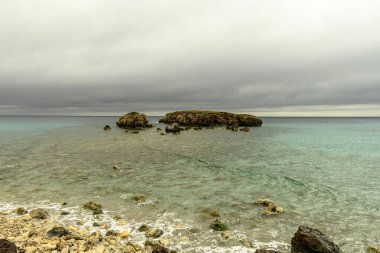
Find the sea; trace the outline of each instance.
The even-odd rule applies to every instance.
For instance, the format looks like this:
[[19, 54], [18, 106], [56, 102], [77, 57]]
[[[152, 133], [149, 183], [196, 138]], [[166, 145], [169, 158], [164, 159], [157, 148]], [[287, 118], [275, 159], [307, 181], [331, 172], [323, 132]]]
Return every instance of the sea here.
[[[116, 117], [54, 117], [0, 116], [0, 211], [11, 210], [17, 207], [31, 208], [42, 207], [48, 210], [54, 219], [66, 226], [82, 220], [84, 229], [104, 233], [109, 229], [117, 230], [130, 229], [132, 242], [141, 243], [147, 238], [137, 228], [144, 223], [161, 229], [165, 232], [159, 239], [167, 242], [170, 248], [182, 252], [254, 252], [258, 249], [275, 249], [289, 253], [291, 239], [301, 224], [320, 230], [335, 242], [346, 253], [365, 253], [368, 245], [380, 245], [380, 118], [274, 118], [264, 117], [262, 127], [251, 128], [249, 132], [233, 132], [220, 128], [184, 131], [179, 134], [161, 135], [157, 127], [162, 128], [166, 126], [158, 123], [159, 117], [148, 117], [155, 127], [133, 134], [115, 126]], [[259, 199], [270, 199], [285, 210], [283, 214], [269, 216], [261, 214], [263, 207], [254, 203]], [[87, 201], [94, 201], [103, 205], [103, 215], [93, 215], [82, 207]], [[213, 231], [209, 226], [216, 218], [228, 225], [228, 230], [224, 232]], [[138, 195], [145, 195], [146, 201], [136, 202], [132, 197]], [[112, 131], [103, 131], [104, 125], [111, 125]], [[123, 217], [126, 222], [121, 224], [115, 217]], [[61, 215], [61, 211], [67, 211], [70, 215]], [[105, 226], [93, 226], [95, 221]]]

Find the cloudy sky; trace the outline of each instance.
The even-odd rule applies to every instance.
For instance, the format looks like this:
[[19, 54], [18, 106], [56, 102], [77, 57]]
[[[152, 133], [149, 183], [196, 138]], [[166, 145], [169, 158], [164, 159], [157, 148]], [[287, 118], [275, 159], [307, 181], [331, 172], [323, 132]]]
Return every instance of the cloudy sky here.
[[212, 109], [243, 112], [252, 112], [258, 115], [343, 115], [380, 116], [380, 0], [247, 0], [243, 1], [207, 0], [149, 0], [51, 0], [0, 0], [0, 114], [45, 115], [116, 115], [129, 111], [139, 111], [154, 114], [180, 109]]

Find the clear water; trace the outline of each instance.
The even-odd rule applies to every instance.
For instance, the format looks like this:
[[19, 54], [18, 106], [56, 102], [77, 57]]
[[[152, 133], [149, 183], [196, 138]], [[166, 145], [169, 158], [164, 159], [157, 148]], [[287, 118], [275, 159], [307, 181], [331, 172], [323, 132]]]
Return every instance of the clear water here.
[[[364, 252], [368, 244], [380, 244], [380, 118], [264, 118], [264, 125], [260, 128], [254, 128], [248, 133], [227, 131], [222, 129], [196, 131], [192, 130], [176, 135], [161, 136], [155, 129], [144, 130], [137, 134], [126, 133], [114, 126], [115, 117], [0, 117], [0, 210], [20, 205], [29, 206], [42, 205], [51, 209], [63, 209], [55, 203], [67, 202], [72, 215], [60, 220], [65, 223], [77, 218], [85, 219], [90, 225], [94, 218], [79, 207], [89, 200], [94, 200], [103, 204], [106, 214], [101, 219], [120, 229], [110, 217], [115, 213], [124, 216], [128, 222], [127, 226], [133, 233], [132, 239], [141, 240], [143, 236], [135, 230], [142, 223], [148, 223], [163, 228], [165, 232], [163, 237], [172, 240], [174, 248], [187, 252], [254, 252], [256, 247], [288, 249], [290, 240], [299, 225], [304, 224], [322, 230], [347, 253]], [[209, 224], [214, 220], [203, 213], [204, 208], [217, 209], [221, 215], [221, 219], [227, 223], [232, 234], [229, 240], [222, 239], [219, 232], [209, 230]], [[285, 209], [285, 214], [273, 217], [264, 217], [259, 214], [261, 207], [252, 204], [258, 198], [269, 198]], [[138, 204], [130, 198], [136, 194], [145, 194], [149, 200]], [[247, 240], [253, 243], [254, 249], [244, 247], [240, 240]], [[187, 228], [197, 228], [201, 232], [194, 234], [188, 232]], [[107, 123], [114, 128], [107, 132], [102, 129]], [[113, 164], [119, 166], [122, 170], [116, 171], [112, 169]], [[150, 122], [158, 122], [158, 117], [151, 117]]]

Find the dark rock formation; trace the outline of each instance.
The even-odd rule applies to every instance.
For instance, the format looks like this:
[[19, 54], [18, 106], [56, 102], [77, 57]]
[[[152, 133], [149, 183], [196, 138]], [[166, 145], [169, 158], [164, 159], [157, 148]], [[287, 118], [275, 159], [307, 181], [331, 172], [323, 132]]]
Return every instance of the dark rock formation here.
[[161, 245], [155, 245], [153, 248], [152, 253], [176, 253], [176, 251], [172, 250], [169, 249]]
[[17, 253], [17, 249], [16, 245], [12, 242], [9, 241], [5, 239], [0, 239], [0, 253]]
[[181, 128], [178, 123], [173, 123], [172, 128], [166, 127], [165, 128], [165, 132], [167, 133], [171, 133], [178, 134], [182, 131], [184, 131], [184, 128]]
[[252, 115], [246, 114], [235, 114], [226, 112], [206, 111], [178, 111], [176, 112], [168, 113], [158, 122], [167, 124], [178, 123], [179, 125], [186, 126], [206, 127], [219, 126], [225, 125], [226, 126], [241, 126], [245, 127], [254, 126], [262, 126], [262, 120]]
[[30, 211], [30, 215], [32, 218], [41, 219], [46, 219], [50, 216], [49, 215], [46, 210], [39, 208], [35, 209], [34, 209]]
[[105, 125], [103, 129], [103, 130], [107, 131], [112, 129], [111, 128], [109, 125]]
[[57, 237], [61, 237], [65, 235], [68, 235], [70, 232], [66, 229], [63, 227], [55, 227], [53, 228], [47, 232], [47, 237], [50, 238], [55, 236]]
[[342, 253], [338, 246], [328, 238], [328, 237], [318, 230], [305, 226], [300, 226], [298, 230], [295, 234], [291, 241], [291, 247], [292, 245], [291, 252], [294, 253]]
[[120, 117], [116, 123], [118, 127], [122, 128], [141, 129], [146, 128], [150, 128], [153, 126], [149, 124], [148, 125], [148, 121], [146, 115], [141, 113], [135, 112], [131, 112], [127, 114], [124, 114], [126, 115]]

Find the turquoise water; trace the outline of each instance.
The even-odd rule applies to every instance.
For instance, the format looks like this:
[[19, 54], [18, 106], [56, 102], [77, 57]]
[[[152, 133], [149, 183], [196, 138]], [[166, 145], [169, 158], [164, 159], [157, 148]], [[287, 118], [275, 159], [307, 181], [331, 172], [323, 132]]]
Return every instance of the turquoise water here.
[[[106, 212], [101, 221], [111, 222], [110, 216], [117, 214], [124, 216], [128, 222], [127, 226], [133, 233], [132, 239], [140, 240], [142, 236], [135, 229], [142, 223], [154, 224], [166, 231], [163, 237], [173, 241], [173, 247], [185, 252], [254, 252], [255, 248], [269, 247], [287, 250], [292, 236], [299, 225], [304, 224], [320, 229], [328, 235], [346, 252], [364, 252], [368, 244], [380, 244], [380, 118], [265, 118], [262, 128], [252, 128], [249, 133], [227, 131], [221, 128], [198, 131], [190, 130], [177, 135], [161, 135], [154, 129], [143, 130], [138, 134], [126, 133], [113, 125], [117, 117], [0, 117], [0, 201], [3, 209], [20, 205], [29, 206], [42, 205], [53, 210], [61, 208], [57, 203], [67, 202], [72, 215], [61, 220], [68, 223], [77, 218], [88, 220], [90, 224], [95, 218], [78, 208], [90, 199], [103, 204]], [[220, 233], [208, 229], [213, 219], [203, 212], [206, 208], [218, 210], [221, 219], [229, 225], [230, 239], [222, 239]], [[258, 214], [262, 208], [252, 203], [259, 198], [270, 198], [286, 210], [283, 214], [272, 217], [264, 217]], [[147, 202], [137, 203], [130, 198], [137, 194], [147, 195]], [[242, 240], [250, 241], [254, 248], [247, 248], [242, 244]], [[102, 129], [105, 124], [111, 125], [112, 131], [107, 132]], [[187, 228], [197, 228], [200, 232], [192, 235]], [[158, 117], [151, 117], [149, 121], [157, 123]], [[120, 167], [121, 171], [112, 170], [113, 165]]]

